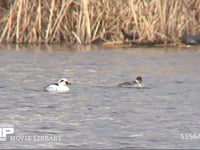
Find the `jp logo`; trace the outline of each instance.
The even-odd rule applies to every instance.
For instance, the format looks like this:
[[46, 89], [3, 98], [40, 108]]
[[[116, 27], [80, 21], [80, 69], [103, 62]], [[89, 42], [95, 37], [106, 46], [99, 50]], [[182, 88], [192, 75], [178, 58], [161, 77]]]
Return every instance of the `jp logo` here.
[[0, 124], [0, 141], [6, 141], [6, 138], [8, 134], [14, 134], [14, 125], [4, 124]]

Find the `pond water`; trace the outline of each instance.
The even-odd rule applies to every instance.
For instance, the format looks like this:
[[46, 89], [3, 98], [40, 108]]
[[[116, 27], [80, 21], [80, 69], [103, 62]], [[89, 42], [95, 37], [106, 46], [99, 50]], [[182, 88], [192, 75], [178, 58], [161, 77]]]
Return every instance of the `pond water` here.
[[[200, 148], [200, 77], [200, 47], [180, 48], [149, 48], [107, 49], [100, 47], [77, 47], [67, 48], [62, 45], [21, 47], [12, 45], [14, 46], [0, 46], [0, 57], [0, 124], [9, 124], [14, 125], [14, 134], [7, 135], [7, 141], [0, 142], [1, 148], [78, 148], [105, 148], [103, 149], [115, 148]], [[50, 93], [44, 91], [44, 87], [50, 83], [53, 83], [63, 77], [69, 79], [72, 84], [69, 86], [71, 91], [67, 93]], [[145, 88], [141, 89], [127, 88], [122, 88], [115, 86], [121, 82], [134, 80], [137, 75], [142, 75]], [[60, 137], [60, 140], [37, 139], [33, 139], [34, 136], [47, 137]], [[31, 140], [27, 140], [21, 138], [30, 136]], [[16, 139], [11, 141], [11, 137]]]

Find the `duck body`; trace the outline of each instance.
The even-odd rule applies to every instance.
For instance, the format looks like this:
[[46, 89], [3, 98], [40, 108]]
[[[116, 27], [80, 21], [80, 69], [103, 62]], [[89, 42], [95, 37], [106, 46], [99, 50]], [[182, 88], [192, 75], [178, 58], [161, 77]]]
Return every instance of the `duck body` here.
[[126, 31], [122, 28], [120, 29], [124, 37], [124, 42], [126, 39], [131, 40], [135, 40], [139, 39], [139, 36], [138, 32], [134, 31], [130, 32], [124, 32]]
[[135, 81], [124, 82], [118, 85], [119, 87], [132, 88], [142, 88], [143, 86], [142, 81], [142, 77], [140, 76], [138, 76]]
[[66, 92], [70, 91], [69, 87], [67, 86], [69, 83], [69, 81], [65, 78], [63, 78], [59, 80], [58, 83], [49, 84], [46, 88], [45, 86], [45, 90], [49, 92]]
[[200, 44], [200, 34], [194, 35], [188, 35], [184, 34], [181, 38], [181, 42], [188, 45], [195, 45]]

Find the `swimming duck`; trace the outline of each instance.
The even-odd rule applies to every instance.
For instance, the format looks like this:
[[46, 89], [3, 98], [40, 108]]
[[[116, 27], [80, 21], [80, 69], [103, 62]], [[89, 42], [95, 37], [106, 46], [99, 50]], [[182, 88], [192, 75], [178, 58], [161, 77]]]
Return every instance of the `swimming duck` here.
[[63, 78], [61, 79], [56, 83], [50, 84], [46, 87], [45, 88], [46, 91], [51, 92], [67, 92], [71, 90], [68, 88], [70, 87], [66, 86], [70, 84], [68, 80], [69, 79]]
[[123, 87], [137, 88], [142, 88], [143, 87], [142, 82], [143, 81], [141, 76], [137, 76], [135, 81], [124, 82], [118, 85], [118, 86]]

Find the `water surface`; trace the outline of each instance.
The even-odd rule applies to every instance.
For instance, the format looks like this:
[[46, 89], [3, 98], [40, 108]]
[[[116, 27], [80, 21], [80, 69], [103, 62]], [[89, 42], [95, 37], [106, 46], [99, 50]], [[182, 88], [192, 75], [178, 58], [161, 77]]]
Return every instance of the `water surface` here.
[[[200, 101], [199, 103], [200, 80], [199, 76], [200, 72], [200, 52], [199, 47], [193, 47], [184, 49], [170, 48], [141, 48], [119, 49], [106, 49], [99, 47], [89, 48], [85, 47], [73, 48], [67, 48], [63, 46], [54, 45], [50, 47], [44, 46], [31, 46], [23, 47], [11, 45], [12, 46], [1, 46], [0, 55], [0, 113], [1, 115], [0, 122], [15, 125], [15, 135], [20, 136], [24, 135], [31, 136], [37, 135], [62, 136], [62, 140], [57, 142], [20, 141], [16, 142], [11, 141], [1, 142], [1, 148], [94, 148], [192, 148], [200, 148], [200, 139], [186, 139], [187, 134], [200, 134]], [[70, 93], [49, 93], [44, 91], [43, 88], [50, 83], [53, 83], [64, 76], [72, 82]], [[121, 88], [115, 86], [121, 82], [134, 80], [137, 75], [141, 75], [143, 77], [145, 89]]]

